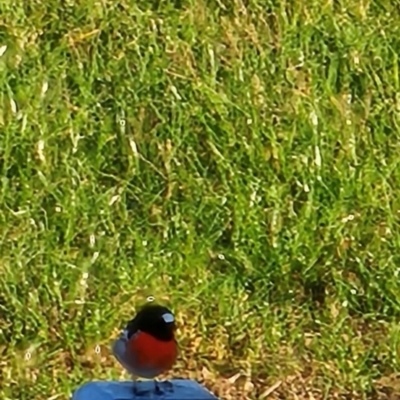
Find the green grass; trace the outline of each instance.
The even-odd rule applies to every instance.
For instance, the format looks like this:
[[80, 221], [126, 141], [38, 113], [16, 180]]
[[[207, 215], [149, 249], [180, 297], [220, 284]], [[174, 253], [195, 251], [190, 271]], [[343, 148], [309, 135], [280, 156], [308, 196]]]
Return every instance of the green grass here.
[[149, 294], [173, 308], [179, 321], [180, 360], [171, 375], [199, 379], [224, 399], [263, 398], [271, 387], [268, 399], [396, 399], [400, 392], [396, 371], [400, 369], [400, 154], [399, 5], [390, 1], [225, 1], [105, 1], [58, 2], [6, 1], [0, 7], [0, 142], [0, 398], [6, 400], [67, 399], [73, 389], [90, 379], [119, 379], [126, 376], [110, 354], [109, 343]]

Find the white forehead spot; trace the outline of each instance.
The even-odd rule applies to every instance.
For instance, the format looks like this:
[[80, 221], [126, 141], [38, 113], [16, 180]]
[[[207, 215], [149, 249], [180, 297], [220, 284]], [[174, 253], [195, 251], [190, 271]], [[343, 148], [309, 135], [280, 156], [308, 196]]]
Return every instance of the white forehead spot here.
[[174, 316], [170, 313], [166, 313], [162, 315], [163, 320], [167, 323], [171, 323], [174, 322]]

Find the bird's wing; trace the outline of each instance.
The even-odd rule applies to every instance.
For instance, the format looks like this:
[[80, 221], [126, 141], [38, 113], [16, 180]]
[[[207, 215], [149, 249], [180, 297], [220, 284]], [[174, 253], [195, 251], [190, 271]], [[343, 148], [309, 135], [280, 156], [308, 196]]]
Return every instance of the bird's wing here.
[[122, 334], [121, 337], [114, 341], [113, 345], [112, 346], [112, 351], [114, 355], [124, 368], [128, 370], [129, 372], [134, 373], [132, 369], [132, 365], [135, 365], [136, 361], [134, 353], [131, 353], [127, 351], [127, 345], [128, 341]]

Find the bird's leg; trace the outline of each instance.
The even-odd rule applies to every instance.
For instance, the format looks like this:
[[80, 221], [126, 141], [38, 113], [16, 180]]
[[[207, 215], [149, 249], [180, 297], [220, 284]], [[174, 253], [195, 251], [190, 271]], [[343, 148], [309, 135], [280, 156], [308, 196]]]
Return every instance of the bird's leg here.
[[135, 397], [139, 395], [138, 391], [137, 384], [135, 377], [132, 377], [133, 381], [132, 384], [133, 382], [133, 392], [135, 396]]
[[133, 392], [135, 396], [135, 397], [139, 395], [135, 379], [133, 382]]

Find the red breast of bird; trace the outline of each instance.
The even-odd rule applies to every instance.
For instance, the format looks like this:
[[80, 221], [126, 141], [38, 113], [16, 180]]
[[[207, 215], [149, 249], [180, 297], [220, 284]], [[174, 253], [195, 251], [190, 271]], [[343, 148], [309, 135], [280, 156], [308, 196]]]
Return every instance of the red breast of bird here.
[[112, 349], [113, 353], [122, 366], [131, 374], [143, 378], [151, 379], [171, 369], [176, 360], [178, 352], [178, 347], [174, 336], [175, 326], [175, 320], [171, 311], [165, 307], [153, 304], [146, 304], [128, 324], [126, 328], [118, 339], [113, 344]]

